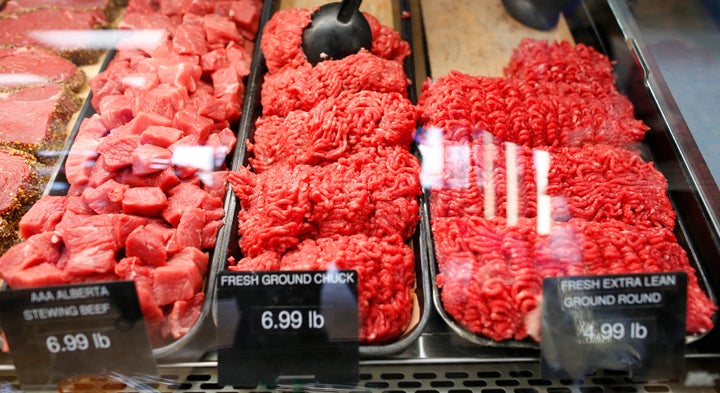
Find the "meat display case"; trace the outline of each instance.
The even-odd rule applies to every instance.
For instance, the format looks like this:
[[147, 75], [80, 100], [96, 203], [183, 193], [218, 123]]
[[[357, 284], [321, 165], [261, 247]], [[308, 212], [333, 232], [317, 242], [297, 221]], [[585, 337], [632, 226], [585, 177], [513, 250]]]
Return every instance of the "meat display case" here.
[[[643, 143], [643, 152], [668, 179], [670, 197], [678, 216], [677, 235], [696, 267], [703, 283], [712, 295], [720, 293], [720, 193], [718, 189], [720, 144], [713, 126], [719, 120], [714, 107], [718, 94], [714, 86], [720, 75], [720, 7], [713, 1], [576, 0], [564, 10], [563, 21], [575, 42], [590, 45], [614, 61], [618, 89], [632, 101], [638, 117], [651, 127]], [[451, 327], [437, 305], [437, 296], [427, 283], [433, 280], [433, 260], [421, 258], [418, 274], [423, 287], [419, 294], [422, 311], [421, 331], [411, 332], [409, 341], [392, 348], [370, 348], [361, 354], [357, 386], [260, 386], [252, 389], [218, 385], [216, 355], [212, 348], [213, 325], [204, 325], [186, 348], [197, 360], [177, 362], [172, 358], [185, 349], [172, 347], [160, 351], [158, 368], [160, 379], [134, 385], [120, 382], [104, 387], [106, 391], [212, 392], [293, 390], [323, 391], [482, 392], [615, 392], [718, 391], [720, 387], [720, 333], [717, 328], [686, 344], [686, 377], [679, 379], [635, 380], [623, 371], [601, 370], [580, 380], [542, 379], [538, 347], [478, 344]], [[414, 78], [417, 94], [421, 81], [437, 72], [429, 58], [430, 47], [426, 37], [434, 33], [423, 20], [423, 0], [401, 0], [392, 2], [403, 36], [411, 40], [413, 55], [405, 64]], [[0, 369], [0, 384], [12, 392], [20, 389], [10, 360], [5, 357]], [[254, 110], [256, 88], [263, 67], [255, 64], [249, 76], [245, 110]], [[228, 221], [218, 246], [227, 249], [233, 236], [232, 221]], [[415, 238], [415, 247], [431, 247], [431, 238]], [[427, 201], [423, 195], [423, 225], [427, 225]], [[252, 126], [248, 117], [239, 127], [249, 130]], [[92, 391], [98, 387], [85, 389], [81, 386], [75, 391]], [[235, 201], [227, 200], [227, 204], [234, 208]], [[209, 351], [197, 357], [204, 347]]]

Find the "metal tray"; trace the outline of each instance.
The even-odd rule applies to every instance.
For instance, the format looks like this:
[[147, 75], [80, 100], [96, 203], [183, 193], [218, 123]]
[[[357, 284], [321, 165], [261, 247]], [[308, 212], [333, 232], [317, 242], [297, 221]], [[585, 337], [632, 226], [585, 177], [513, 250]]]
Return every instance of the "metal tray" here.
[[[191, 361], [198, 361], [208, 354], [215, 344], [215, 326], [210, 315], [215, 301], [217, 276], [219, 271], [223, 269], [225, 261], [224, 254], [216, 250], [226, 249], [229, 228], [226, 224], [218, 230], [216, 247], [210, 254], [208, 270], [205, 279], [203, 290], [205, 297], [199, 318], [193, 327], [183, 336], [176, 340], [168, 340], [163, 345], [153, 348], [152, 352], [157, 361], [164, 364]], [[91, 104], [93, 92], [89, 91], [78, 113], [77, 118], [70, 131], [62, 151], [58, 151], [58, 158], [49, 175], [49, 179], [43, 194], [59, 196], [66, 195], [69, 188], [64, 169], [68, 154], [77, 135], [82, 121], [96, 113]], [[228, 189], [225, 194], [224, 200], [225, 216], [228, 217], [234, 209], [234, 197], [232, 192]], [[115, 49], [109, 49], [100, 64], [98, 72], [104, 71], [110, 63], [116, 53]], [[237, 148], [226, 157], [226, 165], [229, 169], [237, 159]], [[241, 139], [240, 126], [236, 125], [236, 133], [239, 145]], [[247, 112], [243, 110], [241, 122]]]
[[[363, 357], [376, 357], [387, 356], [402, 351], [412, 344], [422, 333], [428, 320], [431, 307], [430, 283], [427, 272], [428, 259], [426, 240], [423, 222], [427, 222], [427, 216], [422, 214], [422, 208], [420, 222], [410, 242], [415, 254], [415, 268], [416, 284], [415, 293], [417, 300], [414, 313], [418, 317], [413, 319], [412, 326], [393, 342], [377, 345], [360, 345], [359, 354]], [[246, 86], [247, 92], [244, 105], [244, 113], [253, 113], [249, 116], [243, 116], [241, 123], [236, 154], [237, 159], [234, 163], [232, 170], [248, 164], [246, 140], [252, 139], [255, 129], [255, 122], [261, 112], [260, 95], [263, 77], [267, 70], [262, 52], [257, 44], [253, 62], [253, 66]], [[233, 256], [237, 259], [242, 255], [238, 244], [237, 217], [239, 202], [236, 197], [227, 205], [235, 209], [226, 218], [225, 226], [230, 232], [228, 242], [224, 247], [227, 251], [226, 257]], [[412, 54], [405, 61], [405, 70], [412, 83], [408, 90], [409, 98], [412, 102], [416, 102], [413, 60]], [[397, 18], [401, 32], [401, 36], [404, 40], [411, 41], [411, 29], [409, 20], [398, 13]], [[280, 1], [265, 0], [262, 26], [278, 8]], [[401, 10], [409, 10], [409, 4], [404, 0], [400, 6]], [[256, 41], [260, 42], [260, 35]], [[222, 244], [218, 244], [218, 250]]]
[[[720, 282], [720, 271], [712, 264], [720, 258], [719, 232], [706, 213], [712, 208], [703, 193], [706, 189], [690, 168], [697, 164], [695, 155], [689, 156], [671, 142], [679, 137], [687, 138], [687, 129], [667, 122], [666, 116], [662, 111], [672, 104], [658, 70], [649, 64], [646, 53], [640, 50], [641, 44], [626, 3], [619, 0], [581, 0], [573, 10], [564, 14], [576, 42], [591, 46], [610, 57], [616, 63], [617, 89], [631, 100], [636, 110], [636, 116], [651, 127], [642, 146], [643, 153], [647, 159], [652, 160], [669, 181], [668, 194], [678, 217], [675, 231], [679, 244], [686, 250], [692, 265], [696, 270], [701, 286], [717, 305], [715, 290]], [[440, 296], [441, 289], [436, 285], [437, 264], [429, 221], [425, 221], [428, 247], [430, 278], [435, 309], [450, 330], [465, 341], [479, 346], [503, 349], [540, 349], [540, 343], [529, 340], [510, 340], [499, 342], [467, 330], [445, 311]], [[703, 334], [687, 335], [686, 344], [694, 344], [693, 348], [699, 348], [707, 341], [716, 341], [719, 334], [717, 328]], [[425, 215], [429, 217], [429, 205], [430, 191], [424, 190]], [[716, 343], [706, 350], [718, 350]], [[717, 325], [717, 313], [712, 318]]]

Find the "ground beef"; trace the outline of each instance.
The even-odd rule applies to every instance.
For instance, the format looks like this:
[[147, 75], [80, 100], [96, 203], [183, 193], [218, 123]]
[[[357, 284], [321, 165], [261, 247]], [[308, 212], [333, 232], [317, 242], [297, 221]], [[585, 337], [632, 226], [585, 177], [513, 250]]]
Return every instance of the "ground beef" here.
[[716, 307], [698, 284], [696, 273], [672, 232], [664, 228], [641, 229], [616, 221], [600, 223], [583, 220], [571, 220], [566, 223], [554, 223], [549, 234], [538, 234], [534, 219], [521, 218], [516, 226], [509, 226], [503, 218], [489, 219], [469, 216], [433, 219], [432, 224], [438, 268], [437, 284], [442, 290], [441, 295], [444, 309], [470, 331], [497, 340], [528, 338], [528, 325], [539, 304], [543, 279], [547, 277], [582, 275], [621, 274], [656, 272], [683, 271], [688, 274], [687, 329], [688, 333], [704, 333], [713, 327], [712, 316]]
[[[453, 217], [472, 215], [509, 217], [513, 214], [522, 217], [536, 217], [538, 213], [538, 184], [548, 184], [541, 192], [551, 198], [550, 217], [556, 221], [567, 221], [573, 218], [581, 218], [593, 221], [619, 220], [640, 227], [659, 226], [673, 228], [676, 216], [667, 193], [667, 181], [652, 163], [645, 162], [637, 152], [606, 145], [592, 145], [584, 148], [570, 147], [558, 148], [550, 152], [499, 142], [493, 138], [478, 138], [464, 143], [444, 141], [443, 146], [443, 171], [427, 185], [431, 190], [431, 214], [436, 217]], [[543, 156], [548, 158], [547, 178], [537, 179], [542, 175], [538, 165]]]
[[392, 341], [408, 329], [412, 312], [415, 282], [413, 250], [404, 243], [413, 235], [418, 220], [419, 174], [419, 161], [410, 151], [416, 124], [416, 107], [407, 99], [409, 82], [401, 63], [409, 53], [409, 44], [400, 39], [399, 33], [366, 14], [373, 36], [372, 47], [341, 59], [323, 61], [314, 66], [307, 61], [301, 48], [302, 33], [315, 9], [278, 10], [264, 27], [261, 44], [268, 68], [261, 90], [262, 116], [257, 120], [254, 134], [248, 142], [248, 165], [227, 178], [240, 201], [237, 225], [242, 256], [236, 261], [231, 256], [229, 268], [233, 270], [325, 269], [333, 265], [343, 269], [356, 269], [359, 275], [360, 343], [384, 344]]
[[578, 84], [563, 82], [529, 81], [497, 77], [472, 76], [456, 71], [452, 71], [447, 75], [433, 81], [429, 80], [424, 84], [419, 103], [421, 113], [420, 120], [424, 127], [437, 127], [445, 130], [448, 139], [458, 141], [466, 140], [478, 131], [487, 131], [504, 141], [532, 147], [582, 146], [588, 144], [610, 144], [618, 146], [631, 146], [641, 141], [648, 128], [640, 121], [634, 118], [633, 108], [627, 99], [618, 93], [609, 94], [604, 89], [578, 88]]
[[297, 248], [281, 257], [276, 253], [265, 253], [253, 259], [252, 264], [241, 263], [229, 268], [236, 271], [249, 270], [325, 270], [329, 268], [344, 270], [356, 270], [358, 274], [358, 302], [360, 326], [359, 337], [361, 342], [385, 343], [400, 335], [409, 324], [411, 314], [415, 279], [414, 272], [414, 254], [399, 235], [395, 235], [378, 238], [358, 234], [347, 236], [323, 237], [316, 240], [308, 239], [299, 244]]
[[365, 147], [390, 145], [409, 146], [413, 140], [416, 124], [416, 114], [413, 104], [399, 93], [383, 93], [372, 91], [349, 92], [343, 91], [335, 100], [323, 100], [308, 111], [295, 110], [288, 113], [286, 117], [276, 116], [264, 116], [258, 120], [253, 142], [248, 146], [253, 155], [250, 162], [255, 172], [260, 172], [277, 163], [285, 163], [292, 166], [299, 164], [320, 165], [354, 153]]
[[552, 42], [532, 39], [523, 39], [513, 53], [508, 64], [504, 69], [504, 73], [507, 77], [527, 81], [536, 81], [557, 82], [577, 84], [580, 86], [597, 85], [609, 92], [615, 90], [615, 78], [613, 72], [613, 65], [608, 57], [588, 46], [581, 43], [574, 45], [567, 41]]
[[632, 104], [615, 89], [610, 60], [587, 46], [525, 40], [515, 51], [502, 79], [451, 73], [435, 81], [426, 81], [420, 101], [420, 121], [425, 128], [418, 139], [423, 157], [422, 184], [430, 190], [431, 226], [438, 272], [436, 279], [444, 310], [470, 332], [495, 340], [539, 338], [537, 332], [542, 281], [546, 277], [683, 271], [688, 274], [687, 332], [701, 334], [711, 329], [716, 306], [699, 285], [697, 273], [674, 235], [675, 214], [667, 194], [668, 184], [662, 174], [640, 156], [634, 145], [642, 140], [647, 127], [634, 117]]
[[282, 255], [306, 239], [361, 233], [370, 236], [381, 237], [399, 234], [405, 239], [411, 236], [418, 221], [419, 165], [416, 158], [403, 147], [389, 147], [367, 148], [357, 153], [322, 167], [308, 165], [278, 166], [256, 175], [247, 168], [242, 168], [228, 176], [228, 180], [241, 202], [242, 209], [239, 214], [240, 245], [245, 257], [255, 257], [264, 252], [274, 251]]

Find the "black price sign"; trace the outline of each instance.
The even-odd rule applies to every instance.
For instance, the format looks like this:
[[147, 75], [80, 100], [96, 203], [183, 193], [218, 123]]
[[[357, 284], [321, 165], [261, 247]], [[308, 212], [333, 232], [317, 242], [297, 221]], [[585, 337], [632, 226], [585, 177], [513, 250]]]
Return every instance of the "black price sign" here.
[[358, 329], [357, 272], [348, 270], [318, 271], [223, 272], [219, 275], [217, 309], [218, 377], [220, 384], [253, 387], [259, 384], [275, 384], [287, 379], [305, 383], [336, 384], [356, 383], [358, 378]]
[[626, 275], [582, 276], [546, 278], [543, 283], [541, 356], [543, 377], [552, 378], [579, 379], [598, 369], [621, 370], [628, 371], [632, 377], [679, 377], [684, 371], [685, 328], [687, 288], [687, 276], [685, 272]]
[[0, 321], [8, 342], [20, 384], [29, 389], [56, 386], [65, 378], [82, 375], [92, 375], [113, 372], [129, 375], [135, 374], [154, 375], [158, 373], [134, 285], [132, 281], [119, 281], [102, 283], [0, 291]]

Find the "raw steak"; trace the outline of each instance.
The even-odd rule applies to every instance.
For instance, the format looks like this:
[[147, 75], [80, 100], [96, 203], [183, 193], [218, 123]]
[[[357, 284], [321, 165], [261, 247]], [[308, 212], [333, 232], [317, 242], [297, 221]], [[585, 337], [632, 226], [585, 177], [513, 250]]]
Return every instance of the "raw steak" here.
[[21, 89], [14, 92], [0, 93], [0, 145], [12, 146], [33, 151], [45, 144], [61, 143], [64, 139], [68, 120], [79, 107], [78, 98], [60, 84], [46, 84]]
[[35, 85], [50, 82], [65, 84], [72, 90], [77, 91], [85, 81], [85, 73], [74, 64], [68, 60], [59, 56], [52, 52], [38, 47], [0, 47], [0, 69], [3, 73], [0, 82], [5, 88], [17, 86]]

